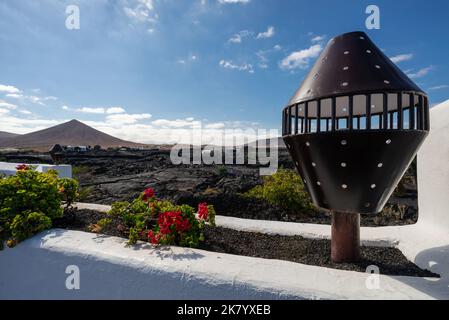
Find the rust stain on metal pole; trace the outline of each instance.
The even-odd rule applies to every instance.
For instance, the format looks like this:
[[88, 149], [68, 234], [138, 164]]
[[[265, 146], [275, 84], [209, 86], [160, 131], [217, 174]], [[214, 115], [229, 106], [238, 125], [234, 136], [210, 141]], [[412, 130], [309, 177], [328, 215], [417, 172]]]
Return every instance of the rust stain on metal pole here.
[[336, 263], [351, 262], [356, 261], [360, 259], [360, 214], [354, 213], [332, 212], [331, 242], [331, 260]]

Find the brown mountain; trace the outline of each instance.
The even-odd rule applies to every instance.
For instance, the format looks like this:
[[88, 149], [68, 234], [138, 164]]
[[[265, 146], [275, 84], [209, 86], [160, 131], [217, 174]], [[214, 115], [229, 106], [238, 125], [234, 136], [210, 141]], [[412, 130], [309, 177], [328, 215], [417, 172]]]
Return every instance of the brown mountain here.
[[15, 137], [20, 135], [18, 134], [16, 134], [3, 131], [0, 131], [0, 139], [5, 139]]
[[120, 139], [104, 133], [93, 128], [77, 120], [71, 120], [71, 121], [42, 130], [26, 134], [0, 139], [0, 147], [5, 148], [30, 149], [38, 151], [48, 151], [54, 144], [78, 146], [92, 146], [99, 145], [104, 148], [121, 146], [126, 147], [141, 147], [146, 145], [131, 142]]

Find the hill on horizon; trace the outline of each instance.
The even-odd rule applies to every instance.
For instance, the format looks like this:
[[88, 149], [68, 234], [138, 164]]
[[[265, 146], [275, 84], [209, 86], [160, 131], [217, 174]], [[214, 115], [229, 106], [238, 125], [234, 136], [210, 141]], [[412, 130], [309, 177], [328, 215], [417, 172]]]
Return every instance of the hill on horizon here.
[[19, 136], [21, 135], [13, 133], [2, 131], [0, 131], [0, 139], [5, 139]]
[[0, 136], [0, 148], [32, 149], [38, 151], [48, 151], [54, 144], [78, 146], [92, 146], [99, 145], [104, 148], [113, 147], [143, 147], [146, 145], [120, 139], [107, 134], [93, 128], [77, 120], [73, 120], [45, 129], [22, 135], [18, 135], [6, 133], [5, 137]]

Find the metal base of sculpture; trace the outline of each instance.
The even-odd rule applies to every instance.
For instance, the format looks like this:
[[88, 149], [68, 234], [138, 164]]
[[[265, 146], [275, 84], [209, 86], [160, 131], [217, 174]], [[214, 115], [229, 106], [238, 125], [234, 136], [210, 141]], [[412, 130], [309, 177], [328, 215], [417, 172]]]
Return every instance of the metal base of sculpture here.
[[332, 213], [331, 242], [331, 260], [336, 263], [355, 262], [360, 259], [360, 214], [355, 213], [333, 212]]

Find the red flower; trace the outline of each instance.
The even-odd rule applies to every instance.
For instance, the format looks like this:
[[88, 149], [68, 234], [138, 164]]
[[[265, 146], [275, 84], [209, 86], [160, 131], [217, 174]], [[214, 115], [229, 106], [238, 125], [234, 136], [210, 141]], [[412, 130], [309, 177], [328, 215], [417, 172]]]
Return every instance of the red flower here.
[[186, 219], [182, 220], [177, 220], [176, 223], [176, 230], [181, 233], [186, 232], [190, 229], [190, 224], [188, 220]]
[[174, 226], [177, 232], [187, 232], [191, 227], [188, 219], [183, 218], [181, 212], [165, 212], [160, 214], [158, 218], [158, 223], [160, 232], [164, 235], [170, 234], [173, 230], [172, 226]]
[[156, 246], [157, 244], [158, 246], [161, 237], [162, 236], [158, 233], [155, 234], [152, 230], [148, 232], [148, 237], [150, 240], [151, 244]]
[[161, 233], [165, 235], [169, 234], [171, 231], [171, 229], [170, 228], [173, 223], [173, 218], [175, 214], [176, 213], [170, 212], [165, 212], [161, 214], [160, 214], [158, 218], [158, 222], [159, 228]]
[[17, 171], [25, 171], [29, 170], [29, 167], [25, 164], [19, 164], [21, 165], [17, 165], [16, 168]]
[[143, 200], [146, 201], [149, 199], [154, 198], [155, 194], [154, 189], [152, 188], [146, 188], [148, 189], [144, 190], [143, 195]]
[[198, 216], [200, 219], [207, 220], [208, 218], [209, 212], [207, 203], [200, 203], [198, 206]]

